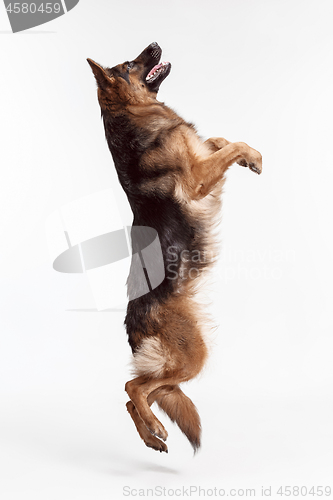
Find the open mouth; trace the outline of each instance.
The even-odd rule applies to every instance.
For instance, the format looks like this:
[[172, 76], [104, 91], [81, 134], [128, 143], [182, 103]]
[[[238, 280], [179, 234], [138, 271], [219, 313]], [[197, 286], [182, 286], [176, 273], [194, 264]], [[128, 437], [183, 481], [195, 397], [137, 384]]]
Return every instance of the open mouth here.
[[158, 92], [161, 82], [167, 77], [170, 72], [171, 68], [170, 62], [160, 62], [162, 54], [162, 49], [155, 41], [147, 47], [144, 50], [137, 58], [138, 63], [143, 66], [143, 72], [141, 76], [142, 80], [146, 85], [151, 92]]
[[146, 82], [149, 84], [155, 82], [161, 78], [162, 79], [161, 77], [165, 78], [169, 72], [171, 68], [171, 64], [168, 62], [161, 62], [153, 67], [150, 71], [146, 77]]

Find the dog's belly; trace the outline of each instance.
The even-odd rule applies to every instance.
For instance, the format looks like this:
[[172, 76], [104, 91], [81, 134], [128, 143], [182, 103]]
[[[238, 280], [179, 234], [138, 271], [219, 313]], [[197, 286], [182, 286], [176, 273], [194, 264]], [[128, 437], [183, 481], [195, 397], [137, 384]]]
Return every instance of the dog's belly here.
[[[216, 257], [214, 229], [217, 216], [220, 212], [220, 199], [217, 191], [202, 200], [183, 204], [176, 199], [161, 200], [147, 211], [148, 203], [144, 205], [145, 210], [135, 214], [134, 225], [138, 226], [142, 225], [152, 227], [157, 231], [163, 254], [165, 277], [159, 286], [142, 296], [129, 302], [125, 322], [132, 351], [135, 353], [145, 338], [156, 336], [161, 330], [161, 317], [166, 321], [171, 318], [172, 306], [181, 301], [188, 303], [188, 311], [195, 313], [197, 325], [204, 317], [200, 305], [201, 299], [195, 302], [194, 295], [202, 291], [203, 283], [207, 277], [207, 271], [213, 263]], [[133, 288], [138, 286], [136, 280], [141, 278], [130, 273], [128, 281], [129, 297]], [[204, 337], [205, 328], [201, 328]], [[205, 318], [203, 325], [208, 324]]]

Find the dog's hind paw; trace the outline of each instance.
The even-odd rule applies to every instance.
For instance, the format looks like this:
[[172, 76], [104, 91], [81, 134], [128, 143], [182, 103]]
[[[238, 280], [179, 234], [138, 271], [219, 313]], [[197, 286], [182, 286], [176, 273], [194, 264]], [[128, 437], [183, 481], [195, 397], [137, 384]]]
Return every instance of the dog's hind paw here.
[[167, 432], [163, 426], [159, 426], [158, 430], [156, 432], [155, 430], [153, 431], [150, 429], [149, 429], [152, 434], [158, 438], [163, 439], [161, 440], [166, 441], [167, 437], [168, 437], [168, 433]]
[[168, 436], [168, 433], [162, 424], [156, 419], [156, 422], [154, 422], [149, 425], [145, 422], [147, 428], [152, 435], [163, 440], [165, 442]]
[[164, 452], [168, 453], [168, 448], [166, 444], [156, 437], [152, 435], [150, 437], [145, 439], [145, 442], [146, 446], [151, 448], [155, 450], [160, 452], [160, 453]]

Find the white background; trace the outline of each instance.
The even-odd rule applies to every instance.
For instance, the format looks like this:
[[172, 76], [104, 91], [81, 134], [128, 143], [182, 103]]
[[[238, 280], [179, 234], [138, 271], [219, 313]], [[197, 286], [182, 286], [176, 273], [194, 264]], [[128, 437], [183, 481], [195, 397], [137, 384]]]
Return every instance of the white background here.
[[[71, 12], [48, 24], [23, 33], [11, 34], [4, 7], [0, 7], [1, 79], [1, 144], [0, 221], [1, 227], [0, 412], [0, 490], [2, 499], [99, 500], [122, 498], [124, 485], [133, 488], [195, 486], [210, 488], [255, 488], [259, 497], [263, 486], [272, 486], [272, 498], [280, 485], [333, 486], [332, 335], [332, 172], [333, 6], [331, 1], [274, 0], [136, 1], [81, 1]], [[97, 101], [95, 83], [86, 57], [111, 66], [135, 56], [154, 40], [164, 49], [162, 59], [172, 61], [172, 72], [161, 88], [159, 98], [188, 120], [195, 123], [202, 137], [217, 136], [248, 143], [263, 154], [263, 173], [260, 177], [236, 165], [229, 170], [224, 196], [221, 235], [223, 250], [211, 287], [212, 313], [219, 328], [214, 335], [214, 349], [203, 375], [183, 388], [199, 408], [203, 427], [202, 449], [194, 459], [186, 438], [166, 417], [159, 414], [169, 433], [169, 454], [159, 454], [143, 446], [126, 411], [124, 385], [129, 378], [130, 351], [123, 326], [124, 309], [97, 313], [85, 276], [60, 274], [53, 271], [45, 236], [45, 222], [49, 214], [65, 203], [113, 186], [123, 207], [124, 218], [128, 217], [105, 139]]]

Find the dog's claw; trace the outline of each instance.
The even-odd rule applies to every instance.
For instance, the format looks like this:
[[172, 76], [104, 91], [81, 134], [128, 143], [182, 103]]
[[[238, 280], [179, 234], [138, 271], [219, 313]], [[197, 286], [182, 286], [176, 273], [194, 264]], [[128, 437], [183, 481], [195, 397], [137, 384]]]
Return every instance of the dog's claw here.
[[168, 436], [168, 434], [164, 427], [161, 425], [154, 429], [150, 427], [147, 427], [150, 433], [155, 437], [164, 440], [162, 441], [166, 441]]
[[260, 175], [261, 171], [260, 172], [259, 168], [256, 167], [254, 163], [250, 163], [249, 166], [250, 170], [251, 170], [259, 175]]
[[157, 439], [155, 442], [151, 442], [147, 441], [145, 442], [146, 446], [150, 448], [160, 452], [160, 453], [164, 452], [168, 453], [168, 450], [167, 445]]
[[248, 162], [244, 159], [242, 159], [237, 162], [240, 166], [245, 167], [247, 167], [252, 171], [258, 174], [259, 175], [261, 174], [261, 170], [255, 165], [256, 164], [252, 162], [250, 163], [246, 163]]

